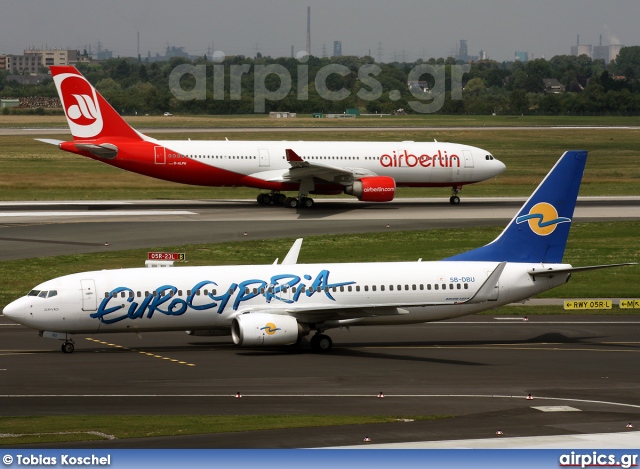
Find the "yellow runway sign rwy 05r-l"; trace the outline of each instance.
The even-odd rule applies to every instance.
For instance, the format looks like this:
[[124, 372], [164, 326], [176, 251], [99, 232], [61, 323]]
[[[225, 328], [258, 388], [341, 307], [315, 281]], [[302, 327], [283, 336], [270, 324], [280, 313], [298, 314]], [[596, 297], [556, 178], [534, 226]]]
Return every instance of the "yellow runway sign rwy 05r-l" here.
[[612, 300], [608, 299], [586, 299], [582, 300], [568, 300], [564, 301], [564, 310], [583, 310], [606, 309], [612, 309]]

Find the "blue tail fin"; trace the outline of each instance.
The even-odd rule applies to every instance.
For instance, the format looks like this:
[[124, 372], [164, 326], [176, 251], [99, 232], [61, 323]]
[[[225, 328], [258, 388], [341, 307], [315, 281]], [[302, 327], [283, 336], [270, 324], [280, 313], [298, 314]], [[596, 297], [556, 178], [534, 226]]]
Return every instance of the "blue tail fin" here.
[[502, 233], [492, 242], [485, 246], [445, 259], [449, 261], [480, 261], [542, 263], [561, 263], [565, 248], [587, 157], [587, 151], [581, 150], [566, 151]]

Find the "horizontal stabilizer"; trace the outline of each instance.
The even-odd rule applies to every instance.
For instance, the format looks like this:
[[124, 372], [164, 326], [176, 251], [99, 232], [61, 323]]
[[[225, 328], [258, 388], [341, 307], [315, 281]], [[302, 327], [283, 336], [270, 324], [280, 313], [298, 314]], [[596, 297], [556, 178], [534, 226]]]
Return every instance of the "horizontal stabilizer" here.
[[59, 146], [60, 143], [64, 143], [63, 142], [62, 140], [50, 139], [34, 139], [36, 140], [45, 143], [53, 145]]
[[602, 269], [623, 266], [633, 265], [637, 265], [637, 263], [621, 263], [617, 264], [599, 265], [593, 266], [575, 267], [567, 268], [553, 269], [534, 271], [527, 272], [533, 277], [550, 277], [556, 274], [561, 273], [568, 273]]
[[78, 150], [82, 151], [86, 151], [100, 158], [109, 159], [113, 159], [117, 156], [118, 152], [118, 148], [114, 145], [106, 143], [101, 145], [91, 144], [82, 144], [76, 143], [75, 146]]

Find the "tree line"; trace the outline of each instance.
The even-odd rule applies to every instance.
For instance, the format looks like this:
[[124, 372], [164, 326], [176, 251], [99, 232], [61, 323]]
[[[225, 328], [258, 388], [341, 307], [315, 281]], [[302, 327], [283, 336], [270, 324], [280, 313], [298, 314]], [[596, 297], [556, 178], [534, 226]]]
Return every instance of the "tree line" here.
[[[176, 57], [164, 62], [147, 62], [129, 58], [113, 58], [98, 64], [79, 64], [78, 68], [111, 104], [122, 114], [159, 114], [165, 112], [188, 114], [253, 114], [256, 110], [257, 93], [265, 95], [263, 112], [284, 111], [303, 113], [341, 113], [352, 107], [363, 113], [391, 113], [401, 109], [408, 113], [415, 112], [412, 103], [418, 101], [431, 102], [437, 98], [433, 92], [444, 93], [444, 99], [436, 112], [447, 114], [532, 114], [549, 115], [572, 114], [640, 114], [640, 46], [622, 48], [617, 58], [608, 64], [585, 56], [558, 55], [550, 59], [537, 59], [526, 62], [500, 62], [484, 60], [464, 65], [449, 57], [409, 63], [376, 63], [372, 57], [356, 57], [350, 56], [327, 58], [309, 57], [304, 61], [288, 58], [229, 56], [216, 63], [205, 57], [194, 59]], [[0, 73], [0, 97], [57, 97], [52, 80], [47, 80], [37, 85], [21, 85], [14, 81], [7, 81], [7, 71]], [[204, 82], [189, 72], [180, 76], [178, 93], [170, 88], [170, 79], [177, 66], [187, 70], [196, 70], [204, 76]], [[565, 88], [560, 93], [545, 91], [544, 79], [556, 79]], [[416, 76], [416, 70], [444, 70], [442, 77], [427, 73]], [[196, 99], [184, 99], [184, 93], [188, 96], [196, 89], [200, 91]], [[465, 71], [457, 82], [453, 77], [457, 69]], [[282, 72], [264, 74], [264, 70]]]

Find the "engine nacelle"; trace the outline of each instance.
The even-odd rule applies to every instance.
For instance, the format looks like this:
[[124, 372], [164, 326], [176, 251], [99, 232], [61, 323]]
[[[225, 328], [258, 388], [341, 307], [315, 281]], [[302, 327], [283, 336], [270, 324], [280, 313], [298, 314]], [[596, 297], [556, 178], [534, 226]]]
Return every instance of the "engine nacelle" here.
[[372, 176], [370, 177], [365, 177], [354, 181], [352, 185], [345, 188], [345, 193], [356, 196], [360, 201], [379, 202], [386, 202], [394, 199], [396, 187], [395, 181], [392, 177], [384, 176]]
[[231, 328], [231, 334], [235, 344], [243, 346], [266, 346], [287, 345], [294, 344], [302, 333], [302, 329], [295, 318], [291, 316], [256, 312], [239, 315], [233, 320]]

